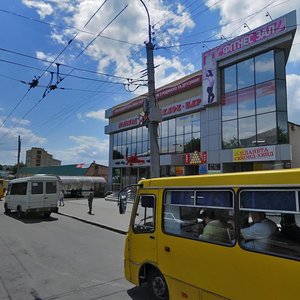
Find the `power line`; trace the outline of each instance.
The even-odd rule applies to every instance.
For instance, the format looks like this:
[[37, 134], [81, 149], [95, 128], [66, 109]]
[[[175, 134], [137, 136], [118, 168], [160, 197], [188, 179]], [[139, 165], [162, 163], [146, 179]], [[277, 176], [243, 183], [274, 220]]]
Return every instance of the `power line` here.
[[97, 37], [101, 35], [112, 23], [113, 21], [117, 19], [117, 17], [128, 7], [128, 3], [111, 21], [98, 33], [96, 37], [91, 40], [85, 47], [75, 58], [76, 59], [80, 56], [81, 56], [84, 51], [95, 41]]
[[[95, 74], [110, 77], [120, 79], [124, 79], [126, 80], [130, 78], [126, 77], [123, 77], [101, 72], [89, 70], [87, 69], [79, 68], [65, 64], [61, 63], [59, 63], [60, 66], [70, 68], [75, 70], [76, 71], [80, 71]], [[44, 62], [49, 63], [51, 63], [51, 61], [44, 59], [39, 58], [25, 54], [15, 51], [3, 48], [0, 47], [0, 51], [2, 51], [6, 52], [25, 57]], [[44, 69], [33, 67], [26, 65], [14, 62], [8, 60], [0, 59], [0, 61], [1, 61], [17, 65], [38, 70], [43, 71]]]
[[[89, 34], [90, 35], [97, 36], [97, 34], [84, 30], [76, 28], [67, 24], [64, 25], [64, 26], [53, 23], [40, 20], [17, 13], [12, 12], [8, 10], [0, 8], [0, 12], [2, 12], [8, 14], [25, 19], [35, 22], [50, 26], [56, 27], [57, 28], [61, 28], [65, 29], [66, 28], [73, 29], [81, 33]], [[101, 35], [96, 38], [101, 38], [110, 40], [122, 43], [129, 44], [135, 46], [140, 46], [137, 44], [128, 42], [123, 40], [117, 39], [110, 37]]]

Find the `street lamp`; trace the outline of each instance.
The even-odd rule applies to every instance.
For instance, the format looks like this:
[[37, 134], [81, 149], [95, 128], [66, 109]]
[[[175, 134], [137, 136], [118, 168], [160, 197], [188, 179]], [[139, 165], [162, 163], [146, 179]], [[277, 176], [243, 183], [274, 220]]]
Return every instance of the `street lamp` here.
[[161, 114], [161, 110], [157, 106], [155, 94], [154, 64], [153, 53], [154, 47], [152, 43], [151, 34], [150, 16], [147, 8], [143, 0], [140, 0], [144, 7], [147, 13], [148, 19], [148, 29], [149, 39], [147, 43], [146, 42], [147, 60], [148, 86], [148, 98], [145, 107], [145, 112], [147, 113], [149, 121], [148, 128], [149, 132], [150, 148], [150, 178], [160, 177], [160, 159], [158, 143], [158, 124], [162, 119]]

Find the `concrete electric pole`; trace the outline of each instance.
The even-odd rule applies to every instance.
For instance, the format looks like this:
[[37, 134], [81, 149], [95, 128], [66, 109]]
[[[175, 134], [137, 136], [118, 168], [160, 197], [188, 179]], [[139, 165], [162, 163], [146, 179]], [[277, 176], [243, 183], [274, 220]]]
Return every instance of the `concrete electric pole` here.
[[146, 44], [147, 56], [147, 63], [148, 85], [148, 97], [147, 102], [145, 106], [149, 121], [148, 125], [150, 146], [150, 174], [151, 178], [160, 177], [160, 158], [158, 142], [158, 123], [162, 121], [161, 110], [157, 106], [155, 91], [154, 63], [153, 54], [154, 46], [152, 42], [152, 38], [150, 20], [150, 16], [147, 8], [143, 1], [144, 0], [140, 0], [146, 10], [148, 18], [148, 28], [149, 40]]

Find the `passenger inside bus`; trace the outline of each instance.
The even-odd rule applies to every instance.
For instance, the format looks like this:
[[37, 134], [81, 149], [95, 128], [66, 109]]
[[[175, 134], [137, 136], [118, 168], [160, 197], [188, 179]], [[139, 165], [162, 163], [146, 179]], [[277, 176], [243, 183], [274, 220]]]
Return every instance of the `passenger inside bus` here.
[[204, 209], [200, 211], [200, 217], [204, 220], [205, 226], [203, 230], [203, 233], [198, 237], [201, 239], [209, 241], [216, 242], [226, 243], [231, 242], [229, 239], [228, 231], [225, 223], [221, 221], [221, 219], [217, 214], [217, 210], [213, 209]]
[[264, 212], [260, 212], [254, 211], [256, 212], [250, 212], [250, 217], [252, 220], [251, 226], [241, 229], [241, 234], [243, 239], [241, 244], [247, 248], [255, 249], [261, 251], [267, 250], [269, 246], [269, 240], [272, 235], [278, 230], [276, 223], [266, 217], [266, 215]]

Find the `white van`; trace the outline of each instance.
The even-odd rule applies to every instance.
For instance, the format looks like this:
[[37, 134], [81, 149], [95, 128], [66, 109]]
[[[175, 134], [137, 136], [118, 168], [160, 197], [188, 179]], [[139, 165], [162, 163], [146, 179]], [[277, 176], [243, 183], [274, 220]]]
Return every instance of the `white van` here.
[[49, 217], [52, 212], [58, 212], [58, 206], [57, 206], [61, 184], [59, 178], [55, 176], [41, 175], [35, 175], [37, 176], [26, 177], [12, 180], [9, 183], [7, 194], [5, 198], [4, 208], [6, 213], [8, 213], [12, 210], [17, 211], [17, 217], [20, 218], [25, 215], [31, 213], [35, 213], [42, 214], [46, 217]]

